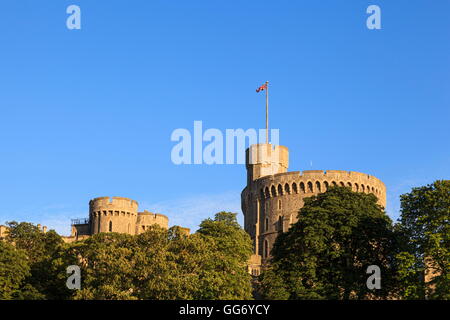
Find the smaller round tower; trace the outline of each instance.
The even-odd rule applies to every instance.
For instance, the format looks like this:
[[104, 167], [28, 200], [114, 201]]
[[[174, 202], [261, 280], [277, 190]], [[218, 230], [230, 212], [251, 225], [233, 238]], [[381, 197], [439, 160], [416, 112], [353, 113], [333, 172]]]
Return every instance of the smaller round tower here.
[[101, 197], [90, 200], [89, 205], [89, 215], [91, 234], [96, 234], [102, 232], [115, 232], [131, 234], [135, 234], [136, 230], [136, 223], [138, 211], [138, 205], [137, 201], [128, 198], [118, 197]]
[[157, 213], [153, 213], [146, 210], [142, 211], [144, 212], [138, 212], [138, 214], [136, 222], [136, 234], [139, 234], [144, 232], [148, 229], [153, 225], [158, 225], [163, 228], [168, 229], [168, 224], [169, 220], [168, 217], [162, 214]]

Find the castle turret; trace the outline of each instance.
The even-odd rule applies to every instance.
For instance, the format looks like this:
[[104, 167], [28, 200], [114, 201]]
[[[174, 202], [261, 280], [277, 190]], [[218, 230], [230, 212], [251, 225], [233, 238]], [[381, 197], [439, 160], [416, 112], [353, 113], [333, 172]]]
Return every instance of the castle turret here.
[[153, 225], [158, 225], [163, 228], [168, 229], [168, 221], [169, 221], [168, 217], [162, 214], [157, 213], [153, 213], [146, 210], [142, 211], [144, 212], [139, 212], [137, 217], [136, 224], [136, 234], [139, 234], [144, 232], [148, 229]]
[[253, 181], [264, 176], [287, 172], [289, 161], [289, 152], [288, 147], [268, 144], [253, 144], [246, 151], [247, 185]]
[[138, 203], [134, 200], [128, 198], [118, 197], [102, 197], [93, 199], [89, 203], [89, 217], [91, 234], [94, 234], [102, 232], [115, 232], [131, 234], [135, 234], [136, 230], [136, 224], [138, 208]]

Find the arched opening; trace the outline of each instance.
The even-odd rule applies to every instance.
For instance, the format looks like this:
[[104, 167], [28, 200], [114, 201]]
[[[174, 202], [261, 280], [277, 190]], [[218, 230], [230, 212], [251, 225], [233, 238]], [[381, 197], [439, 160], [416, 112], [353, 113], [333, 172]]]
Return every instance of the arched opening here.
[[364, 192], [365, 192], [365, 187], [362, 183], [361, 185], [361, 191]]
[[321, 192], [321, 185], [319, 181], [316, 181], [316, 190], [317, 192]]
[[292, 186], [293, 192], [296, 194], [298, 194], [297, 184], [294, 182]]
[[359, 186], [356, 182], [355, 184], [355, 191], [358, 192], [359, 192]]
[[309, 181], [307, 184], [309, 194], [310, 193], [314, 192], [313, 191], [313, 186], [312, 182]]
[[305, 188], [305, 186], [303, 182], [301, 182], [300, 185], [300, 190], [302, 193], [306, 193]]
[[266, 198], [269, 198], [270, 196], [269, 188], [267, 187], [266, 186], [265, 191]]
[[278, 230], [282, 232], [284, 232], [283, 223], [283, 216], [280, 216], [278, 220]]
[[337, 186], [337, 183], [334, 181], [332, 181], [332, 186], [335, 187]]
[[342, 187], [346, 187], [345, 186], [344, 182], [340, 182], [340, 186]]
[[272, 185], [271, 189], [271, 193], [272, 197], [275, 197], [276, 195], [276, 190], [275, 186]]
[[352, 189], [352, 185], [349, 181], [347, 184], [347, 185], [350, 189], [351, 191]]
[[113, 225], [111, 220], [109, 223], [109, 232], [112, 232]]
[[286, 183], [285, 186], [285, 192], [286, 194], [290, 194], [290, 187], [288, 183]]
[[324, 184], [325, 191], [327, 191], [329, 189], [329, 185], [327, 181], [325, 181]]
[[283, 189], [281, 184], [279, 184], [278, 187], [278, 194], [279, 196], [283, 195]]

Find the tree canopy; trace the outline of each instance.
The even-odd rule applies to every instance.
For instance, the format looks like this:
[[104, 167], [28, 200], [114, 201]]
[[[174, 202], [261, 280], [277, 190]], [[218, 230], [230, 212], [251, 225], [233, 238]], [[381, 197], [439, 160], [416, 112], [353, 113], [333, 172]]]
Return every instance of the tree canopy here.
[[[237, 222], [235, 213], [221, 212], [216, 214], [214, 219], [208, 219], [202, 222], [197, 233], [187, 236], [179, 227], [173, 227], [167, 230], [155, 225], [143, 233], [135, 236], [117, 233], [100, 233], [81, 241], [67, 244], [53, 231], [45, 233], [31, 223], [9, 222], [10, 231], [6, 242], [0, 242], [0, 283], [3, 299], [99, 299], [103, 300], [124, 299], [252, 299], [251, 277], [247, 271], [247, 261], [251, 254], [251, 239]], [[66, 287], [67, 278], [66, 267], [77, 264], [81, 270], [81, 289], [72, 291]]]
[[380, 297], [388, 295], [388, 278], [384, 279], [382, 289], [376, 292], [370, 291], [366, 285], [367, 276], [366, 271], [369, 265], [378, 265], [384, 275], [391, 274], [392, 259], [391, 250], [394, 243], [394, 238], [391, 221], [382, 208], [377, 203], [377, 199], [373, 194], [356, 193], [345, 187], [333, 187], [324, 193], [305, 199], [305, 204], [299, 211], [298, 220], [287, 232], [278, 236], [271, 253], [271, 267], [263, 273], [262, 280], [263, 293], [266, 298], [277, 299], [347, 299], [351, 298], [360, 299], [376, 296]]
[[422, 299], [426, 297], [432, 299], [450, 299], [450, 180], [442, 180], [426, 186], [415, 188], [410, 192], [401, 196], [401, 214], [399, 230], [405, 240], [404, 250], [398, 255], [399, 265], [399, 278], [402, 296], [411, 299]]

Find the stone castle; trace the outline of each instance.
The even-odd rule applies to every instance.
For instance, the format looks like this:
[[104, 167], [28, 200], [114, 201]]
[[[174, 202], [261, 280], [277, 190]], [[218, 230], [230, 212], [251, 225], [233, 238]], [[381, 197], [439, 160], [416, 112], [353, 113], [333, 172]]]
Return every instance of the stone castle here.
[[378, 202], [382, 207], [386, 207], [386, 188], [383, 182], [375, 177], [364, 173], [335, 170], [312, 170], [288, 172], [289, 158], [288, 148], [281, 146], [273, 146], [269, 144], [255, 144], [246, 150], [247, 185], [241, 193], [241, 205], [244, 216], [244, 228], [253, 240], [254, 253], [249, 261], [249, 272], [257, 276], [260, 272], [260, 267], [266, 263], [270, 255], [270, 251], [279, 233], [287, 231], [291, 225], [297, 221], [297, 213], [304, 203], [304, 198], [312, 196], [327, 190], [329, 186], [346, 186], [357, 192], [371, 193], [378, 197]]
[[[157, 213], [153, 213], [145, 210], [140, 213], [138, 209], [138, 202], [129, 198], [117, 197], [101, 197], [90, 200], [89, 205], [89, 219], [76, 219], [72, 220], [71, 237], [64, 237], [65, 242], [71, 242], [84, 239], [92, 235], [103, 232], [113, 232], [124, 233], [132, 235], [136, 235], [145, 232], [151, 225], [158, 225], [163, 228], [168, 229], [169, 220], [167, 216]], [[181, 228], [182, 232], [189, 234], [190, 230], [187, 228]]]
[[[378, 198], [378, 202], [382, 207], [386, 207], [386, 188], [383, 182], [375, 177], [367, 174], [357, 172], [336, 170], [309, 170], [288, 172], [289, 160], [288, 148], [283, 146], [274, 146], [270, 144], [255, 144], [246, 150], [247, 185], [241, 193], [241, 205], [244, 216], [244, 229], [250, 236], [253, 242], [253, 253], [248, 264], [249, 272], [254, 275], [259, 275], [262, 266], [267, 263], [270, 256], [270, 251], [279, 233], [287, 231], [297, 220], [298, 211], [304, 205], [304, 199], [325, 191], [331, 186], [346, 186], [357, 192], [372, 193]], [[82, 240], [95, 234], [105, 232], [115, 232], [135, 235], [143, 233], [152, 225], [158, 225], [163, 228], [168, 229], [169, 218], [162, 214], [145, 211], [139, 212], [137, 201], [128, 198], [118, 197], [99, 197], [89, 201], [89, 218], [77, 219], [72, 220], [71, 236], [62, 238], [67, 242]], [[0, 226], [0, 238], [6, 235], [7, 227]], [[189, 234], [190, 230], [186, 228], [181, 228], [182, 233]]]

